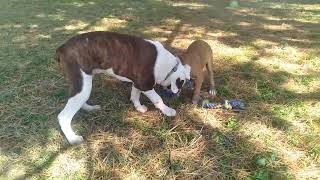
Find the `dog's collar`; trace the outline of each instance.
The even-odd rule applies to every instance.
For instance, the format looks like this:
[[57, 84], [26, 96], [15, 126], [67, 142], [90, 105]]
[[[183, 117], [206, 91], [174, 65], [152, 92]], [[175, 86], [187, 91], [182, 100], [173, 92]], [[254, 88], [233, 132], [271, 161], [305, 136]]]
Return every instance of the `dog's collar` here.
[[176, 72], [180, 63], [178, 60], [176, 64], [166, 76], [164, 80], [165, 81], [175, 72]]

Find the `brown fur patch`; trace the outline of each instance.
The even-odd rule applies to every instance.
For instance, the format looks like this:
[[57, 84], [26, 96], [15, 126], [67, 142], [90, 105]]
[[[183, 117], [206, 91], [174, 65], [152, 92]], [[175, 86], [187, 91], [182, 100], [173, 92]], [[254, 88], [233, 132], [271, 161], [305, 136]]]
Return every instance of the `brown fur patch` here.
[[90, 32], [75, 36], [59, 47], [56, 52], [56, 56], [68, 84], [70, 84], [70, 95], [72, 96], [81, 91], [82, 83], [82, 78], [80, 73], [80, 69], [84, 71], [87, 74], [92, 74], [94, 69], [102, 69], [104, 70], [112, 68], [115, 74], [132, 80], [136, 88], [144, 91], [152, 89], [155, 83], [154, 71], [154, 67], [157, 55], [156, 47], [152, 44], [140, 38], [128, 35], [111, 32]]
[[212, 50], [210, 46], [205, 41], [199, 40], [197, 40], [190, 44], [190, 45], [187, 49], [180, 57], [181, 60], [183, 64], [187, 64], [190, 65], [191, 69], [191, 78], [196, 80], [195, 81], [195, 86], [193, 94], [192, 100], [199, 100], [201, 87], [204, 79], [205, 74], [204, 73], [206, 67], [209, 74], [210, 85], [210, 89], [214, 89], [214, 84], [212, 68]]

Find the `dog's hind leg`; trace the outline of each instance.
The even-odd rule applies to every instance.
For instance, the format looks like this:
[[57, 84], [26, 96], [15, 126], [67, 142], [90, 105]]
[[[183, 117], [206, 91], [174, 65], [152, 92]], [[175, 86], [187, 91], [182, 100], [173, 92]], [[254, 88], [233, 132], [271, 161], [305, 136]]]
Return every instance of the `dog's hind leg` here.
[[132, 87], [131, 96], [130, 100], [132, 101], [137, 111], [138, 111], [143, 113], [147, 111], [147, 107], [143, 105], [141, 105], [140, 100], [141, 91], [138, 89], [134, 87], [134, 84]]
[[[60, 126], [69, 143], [72, 144], [79, 144], [83, 142], [83, 137], [81, 136], [76, 135], [74, 131], [72, 130], [71, 123], [73, 117], [76, 113], [86, 102], [89, 98], [91, 92], [92, 86], [92, 75], [89, 75], [84, 72], [80, 70], [81, 74], [82, 75], [78, 74], [79, 76], [81, 76], [76, 78], [82, 80], [82, 86], [80, 92], [69, 98], [67, 103], [63, 110], [59, 113], [58, 117]], [[71, 83], [71, 86], [76, 86], [76, 83]], [[70, 89], [74, 88], [76, 87], [70, 87], [72, 88]]]

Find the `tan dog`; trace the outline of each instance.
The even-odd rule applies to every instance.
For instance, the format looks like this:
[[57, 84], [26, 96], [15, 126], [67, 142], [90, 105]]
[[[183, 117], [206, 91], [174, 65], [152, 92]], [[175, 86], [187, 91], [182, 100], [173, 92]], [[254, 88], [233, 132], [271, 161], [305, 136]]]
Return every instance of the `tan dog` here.
[[180, 56], [182, 63], [191, 66], [191, 78], [194, 79], [195, 83], [195, 88], [194, 88], [192, 100], [193, 104], [197, 104], [200, 98], [200, 92], [205, 76], [205, 66], [208, 72], [210, 85], [209, 88], [209, 94], [214, 95], [215, 97], [216, 93], [214, 82], [212, 68], [212, 50], [210, 46], [204, 41], [200, 40], [196, 40], [191, 44], [189, 46], [185, 52]]

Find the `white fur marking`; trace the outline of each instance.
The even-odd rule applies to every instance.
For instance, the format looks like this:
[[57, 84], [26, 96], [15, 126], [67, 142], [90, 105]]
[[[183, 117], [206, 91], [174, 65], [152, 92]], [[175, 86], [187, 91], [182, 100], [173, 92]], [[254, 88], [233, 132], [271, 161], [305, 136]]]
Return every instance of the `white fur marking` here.
[[71, 123], [73, 117], [77, 112], [89, 98], [91, 92], [92, 86], [92, 76], [85, 73], [81, 70], [80, 69], [81, 73], [83, 82], [82, 90], [79, 93], [72, 97], [68, 99], [68, 101], [63, 110], [59, 113], [58, 118], [61, 129], [63, 132], [67, 139], [70, 144], [79, 144], [83, 142], [83, 140], [82, 136], [80, 136], [76, 135], [74, 131], [72, 130]]
[[176, 94], [176, 92], [177, 94], [179, 90], [176, 84], [176, 82], [171, 82], [171, 91]]
[[186, 79], [190, 80], [191, 76], [191, 66], [187, 64], [184, 65], [186, 75]]
[[156, 93], [154, 89], [147, 91], [143, 91], [143, 95], [144, 94], [152, 101], [156, 108], [157, 108], [164, 114], [168, 116], [174, 116], [176, 115], [176, 111], [173, 109], [167, 106], [163, 103], [163, 101], [160, 96]]
[[133, 103], [137, 111], [141, 112], [143, 113], [147, 111], [147, 107], [143, 105], [141, 105], [140, 100], [141, 91], [133, 86], [132, 85], [131, 97], [130, 99]]
[[[165, 87], [171, 85], [171, 89], [173, 93], [178, 93], [179, 89], [176, 84], [176, 81], [179, 77], [181, 81], [182, 80], [190, 79], [190, 68], [181, 64], [180, 59], [176, 57], [172, 54], [166, 49], [163, 46], [160, 42], [157, 41], [145, 40], [151, 43], [155, 46], [158, 53], [155, 64], [154, 68], [154, 72], [155, 80], [157, 84], [160, 84]], [[178, 62], [180, 62], [176, 71], [176, 72], [172, 73], [166, 80], [167, 73], [168, 74], [176, 64]]]
[[99, 105], [90, 105], [86, 103], [84, 103], [81, 108], [85, 110], [90, 112], [91, 111], [95, 111], [101, 109], [101, 106]]
[[[154, 69], [154, 73], [155, 79], [157, 84], [162, 84], [166, 76], [176, 64], [176, 57], [170, 53], [167, 49], [165, 49], [161, 43], [157, 41], [145, 40], [153, 44], [156, 48], [158, 54], [156, 60]], [[166, 84], [164, 85], [166, 86], [170, 84], [170, 83]]]
[[130, 82], [131, 82], [133, 81], [125, 77], [121, 76], [115, 74], [112, 68], [110, 68], [105, 70], [101, 69], [94, 69], [93, 72], [95, 74], [103, 73], [111, 76], [116, 78], [121, 81]]

